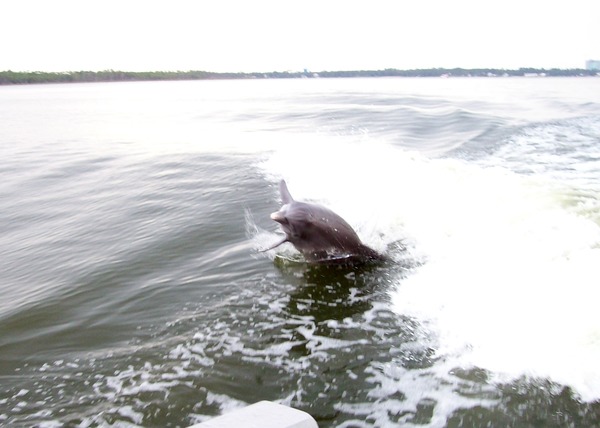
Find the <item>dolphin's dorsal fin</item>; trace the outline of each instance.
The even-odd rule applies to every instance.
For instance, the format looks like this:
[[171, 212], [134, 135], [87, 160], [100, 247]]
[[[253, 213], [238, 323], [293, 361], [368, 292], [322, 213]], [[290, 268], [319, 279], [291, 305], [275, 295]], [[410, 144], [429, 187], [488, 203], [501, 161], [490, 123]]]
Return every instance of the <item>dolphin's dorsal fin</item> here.
[[288, 204], [294, 201], [294, 200], [289, 191], [286, 184], [285, 180], [281, 180], [279, 187], [282, 201], [284, 204]]

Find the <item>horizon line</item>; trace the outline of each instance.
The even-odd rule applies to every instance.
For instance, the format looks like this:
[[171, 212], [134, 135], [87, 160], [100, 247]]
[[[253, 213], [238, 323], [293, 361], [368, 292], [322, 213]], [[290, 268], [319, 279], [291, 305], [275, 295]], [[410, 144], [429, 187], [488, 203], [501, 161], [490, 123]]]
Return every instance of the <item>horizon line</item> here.
[[109, 68], [103, 69], [77, 69], [56, 71], [40, 70], [18, 70], [10, 69], [0, 70], [0, 73], [12, 72], [15, 73], [48, 73], [63, 74], [84, 72], [93, 73], [111, 72], [132, 73], [177, 73], [198, 72], [216, 74], [254, 74], [287, 73], [291, 74], [298, 73], [337, 73], [360, 72], [375, 72], [394, 71], [407, 72], [433, 70], [464, 70], [462, 71], [475, 70], [479, 71], [484, 70], [511, 71], [532, 70], [548, 71], [550, 70], [571, 71], [581, 70], [590, 71], [587, 67], [572, 67], [568, 68], [558, 67], [543, 67], [521, 66], [517, 68], [491, 67], [431, 67], [409, 68], [401, 68], [389, 67], [385, 68], [341, 69], [334, 70], [328, 69], [317, 71], [306, 68], [299, 70], [293, 70], [289, 69], [285, 70], [255, 71], [214, 71], [203, 69], [160, 69], [134, 70]]

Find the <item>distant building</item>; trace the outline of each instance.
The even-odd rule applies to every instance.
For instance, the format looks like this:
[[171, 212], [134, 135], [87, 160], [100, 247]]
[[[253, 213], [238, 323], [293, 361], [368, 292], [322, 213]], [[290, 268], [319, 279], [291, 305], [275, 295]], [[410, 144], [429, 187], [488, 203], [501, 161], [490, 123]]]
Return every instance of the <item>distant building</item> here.
[[600, 71], [600, 60], [590, 60], [586, 61], [586, 69], [592, 71]]

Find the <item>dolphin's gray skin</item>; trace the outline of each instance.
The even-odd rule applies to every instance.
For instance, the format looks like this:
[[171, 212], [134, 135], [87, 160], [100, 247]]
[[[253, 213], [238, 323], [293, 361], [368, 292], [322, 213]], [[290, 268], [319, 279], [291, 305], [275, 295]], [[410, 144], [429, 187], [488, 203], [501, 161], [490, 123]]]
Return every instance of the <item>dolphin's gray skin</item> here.
[[382, 261], [384, 257], [361, 242], [358, 236], [351, 226], [337, 214], [325, 207], [309, 203], [295, 201], [291, 195], [284, 180], [279, 185], [283, 205], [280, 210], [271, 214], [270, 218], [279, 223], [286, 236], [279, 242], [265, 251], [275, 248], [286, 242], [290, 242], [304, 257], [308, 262], [325, 261], [342, 257], [351, 257], [366, 261]]

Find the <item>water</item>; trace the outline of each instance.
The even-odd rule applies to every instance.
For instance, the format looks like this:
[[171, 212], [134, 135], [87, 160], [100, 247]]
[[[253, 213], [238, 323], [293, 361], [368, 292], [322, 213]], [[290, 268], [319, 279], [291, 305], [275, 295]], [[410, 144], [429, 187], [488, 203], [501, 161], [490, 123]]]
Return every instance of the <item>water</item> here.
[[[259, 400], [273, 400], [308, 411], [323, 427], [450, 426], [600, 426], [600, 314], [598, 310], [600, 263], [600, 78], [401, 79], [382, 78], [120, 83], [0, 87], [0, 254], [0, 425], [53, 427], [124, 426], [186, 426]], [[370, 269], [344, 269], [285, 264], [275, 260], [275, 252], [257, 252], [277, 240], [277, 225], [268, 218], [280, 205], [276, 182], [285, 177], [294, 197], [326, 204], [348, 220], [367, 244], [389, 255], [395, 262]], [[293, 256], [293, 248], [282, 246], [277, 252]]]

